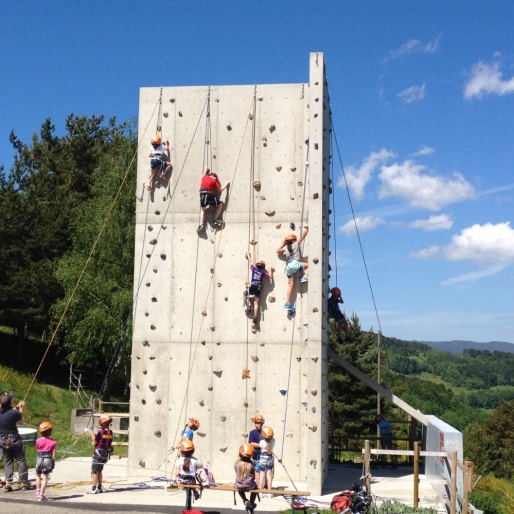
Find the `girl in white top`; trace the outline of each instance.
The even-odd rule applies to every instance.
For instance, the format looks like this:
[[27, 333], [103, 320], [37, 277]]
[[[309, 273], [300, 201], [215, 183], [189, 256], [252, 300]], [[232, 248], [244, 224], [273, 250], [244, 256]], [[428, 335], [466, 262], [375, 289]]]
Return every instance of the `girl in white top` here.
[[149, 183], [146, 188], [150, 191], [153, 190], [155, 177], [158, 170], [160, 170], [160, 179], [169, 180], [168, 173], [173, 167], [170, 161], [170, 148], [169, 141], [163, 142], [160, 136], [156, 135], [152, 140], [151, 147], [149, 154], [151, 169], [151, 173], [149, 179]]
[[181, 456], [177, 459], [175, 467], [174, 479], [179, 483], [188, 484], [196, 484], [195, 474], [203, 467], [203, 464], [195, 457], [193, 455], [195, 448], [193, 442], [188, 439], [184, 439], [179, 446]]
[[261, 435], [262, 438], [259, 444], [261, 451], [258, 463], [259, 475], [259, 482], [258, 486], [261, 490], [266, 483], [268, 489], [272, 489], [272, 480], [274, 465], [274, 460], [273, 451], [275, 443], [273, 429], [267, 425], [262, 428]]

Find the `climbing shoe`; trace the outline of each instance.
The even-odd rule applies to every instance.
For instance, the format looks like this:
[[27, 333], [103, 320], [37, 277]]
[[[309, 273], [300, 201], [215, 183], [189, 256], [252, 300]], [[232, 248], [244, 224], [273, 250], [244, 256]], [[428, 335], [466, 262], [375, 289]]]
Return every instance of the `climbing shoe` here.
[[90, 489], [92, 490], [87, 491], [87, 494], [98, 494], [98, 490], [95, 488]]
[[23, 491], [34, 490], [36, 489], [36, 486], [29, 483], [24, 483], [22, 487], [22, 489]]
[[199, 226], [197, 230], [198, 234], [199, 233], [205, 230], [205, 225], [199, 225]]
[[284, 308], [288, 309], [289, 310], [294, 310], [295, 308], [293, 304], [285, 302], [287, 303], [284, 304]]
[[213, 221], [213, 224], [216, 228], [221, 229], [223, 226], [223, 221], [219, 219], [217, 219]]
[[308, 278], [307, 276], [303, 276], [302, 278], [301, 276], [300, 283], [306, 283], [308, 282]]
[[12, 492], [13, 490], [12, 486], [8, 485], [7, 484], [4, 488], [4, 492]]

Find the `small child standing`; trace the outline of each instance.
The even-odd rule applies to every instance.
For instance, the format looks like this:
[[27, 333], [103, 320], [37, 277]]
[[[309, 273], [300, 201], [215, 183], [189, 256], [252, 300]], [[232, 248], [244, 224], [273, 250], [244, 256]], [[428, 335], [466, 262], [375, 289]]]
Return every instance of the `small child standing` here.
[[[188, 439], [184, 439], [179, 445], [180, 454], [181, 456], [177, 459], [172, 480], [173, 480], [180, 484], [197, 484], [196, 479], [196, 472], [203, 468], [203, 464], [197, 458], [193, 456], [195, 449], [193, 442]], [[195, 499], [199, 499], [200, 495], [196, 489], [192, 489]]]
[[246, 443], [240, 446], [238, 459], [236, 461], [234, 466], [236, 473], [235, 483], [234, 486], [238, 491], [239, 495], [243, 501], [246, 508], [249, 514], [252, 514], [257, 505], [256, 505], [255, 500], [258, 493], [251, 492], [249, 501], [247, 500], [246, 493], [257, 488], [255, 480], [255, 467], [252, 461], [252, 457], [254, 448], [250, 443]]
[[275, 443], [273, 428], [267, 426], [263, 426], [261, 434], [262, 439], [259, 444], [261, 449], [259, 461], [257, 467], [259, 471], [259, 489], [263, 489], [265, 482], [268, 489], [272, 489], [272, 481], [274, 465], [274, 460], [273, 451]]
[[90, 432], [92, 441], [95, 447], [93, 455], [91, 472], [92, 474], [92, 488], [87, 494], [96, 494], [104, 492], [102, 485], [103, 481], [103, 468], [105, 464], [109, 459], [113, 451], [112, 446], [113, 433], [109, 427], [112, 422], [112, 417], [103, 414], [99, 419], [99, 424], [101, 428], [95, 433], [92, 429]]
[[57, 442], [50, 437], [52, 433], [52, 426], [50, 422], [45, 421], [40, 424], [39, 429], [41, 436], [37, 439], [35, 444], [37, 452], [36, 469], [36, 501], [46, 501], [45, 492], [50, 475], [54, 468], [55, 464]]
[[180, 438], [177, 442], [175, 446], [178, 450], [180, 443], [186, 439], [192, 441], [194, 436], [194, 432], [198, 429], [200, 425], [199, 421], [195, 418], [189, 418], [188, 422], [187, 422], [185, 427], [180, 434]]
[[252, 275], [248, 289], [245, 293], [246, 309], [248, 314], [253, 311], [253, 317], [252, 332], [256, 334], [260, 319], [260, 300], [262, 292], [262, 287], [264, 279], [266, 278], [273, 282], [273, 268], [270, 268], [270, 273], [265, 269], [266, 263], [264, 260], [260, 260], [254, 265], [252, 261], [251, 254], [247, 251], [246, 256], [249, 263], [250, 270]]
[[342, 334], [343, 330], [348, 338], [349, 335], [349, 327], [345, 315], [341, 311], [338, 305], [344, 303], [341, 294], [341, 290], [337, 287], [331, 288], [331, 295], [328, 300], [327, 306], [328, 314], [328, 319], [334, 319], [337, 324], [337, 341], [342, 344], [343, 338]]

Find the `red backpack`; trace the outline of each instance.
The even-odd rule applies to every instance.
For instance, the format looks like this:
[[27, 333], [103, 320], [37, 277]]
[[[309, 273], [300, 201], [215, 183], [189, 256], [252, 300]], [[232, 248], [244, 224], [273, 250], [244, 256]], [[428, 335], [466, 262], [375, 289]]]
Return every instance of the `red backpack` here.
[[331, 505], [331, 510], [339, 513], [346, 509], [350, 506], [352, 502], [352, 497], [355, 491], [349, 490], [345, 490], [340, 493], [336, 495], [332, 498]]

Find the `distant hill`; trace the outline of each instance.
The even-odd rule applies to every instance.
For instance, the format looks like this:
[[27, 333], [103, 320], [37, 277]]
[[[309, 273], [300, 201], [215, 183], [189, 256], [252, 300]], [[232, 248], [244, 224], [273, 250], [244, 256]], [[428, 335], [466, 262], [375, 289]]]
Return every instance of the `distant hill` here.
[[456, 355], [462, 354], [464, 350], [469, 349], [480, 350], [484, 351], [485, 350], [492, 352], [496, 351], [510, 353], [514, 353], [514, 344], [506, 342], [497, 341], [493, 341], [485, 343], [480, 343], [471, 341], [454, 340], [450, 341], [439, 341], [435, 342], [427, 341], [419, 341], [429, 346], [433, 349], [439, 350], [443, 350]]

